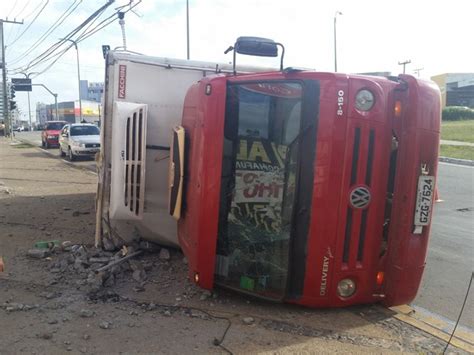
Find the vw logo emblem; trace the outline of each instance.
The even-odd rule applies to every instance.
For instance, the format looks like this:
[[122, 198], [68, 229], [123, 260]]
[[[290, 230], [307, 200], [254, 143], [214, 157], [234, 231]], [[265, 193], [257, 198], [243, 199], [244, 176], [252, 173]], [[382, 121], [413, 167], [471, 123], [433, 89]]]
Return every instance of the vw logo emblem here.
[[355, 188], [350, 194], [350, 203], [353, 208], [363, 209], [369, 205], [371, 199], [371, 195], [369, 189], [363, 186], [362, 186]]

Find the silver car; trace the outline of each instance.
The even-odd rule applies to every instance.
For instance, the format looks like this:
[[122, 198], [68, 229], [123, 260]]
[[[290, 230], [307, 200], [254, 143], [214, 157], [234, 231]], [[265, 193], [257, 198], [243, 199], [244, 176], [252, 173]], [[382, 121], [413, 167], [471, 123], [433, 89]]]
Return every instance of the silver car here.
[[95, 124], [80, 123], [82, 124], [68, 124], [64, 126], [59, 137], [59, 152], [62, 157], [67, 156], [70, 161], [74, 161], [78, 156], [86, 156], [93, 157], [96, 153], [100, 151], [100, 130]]

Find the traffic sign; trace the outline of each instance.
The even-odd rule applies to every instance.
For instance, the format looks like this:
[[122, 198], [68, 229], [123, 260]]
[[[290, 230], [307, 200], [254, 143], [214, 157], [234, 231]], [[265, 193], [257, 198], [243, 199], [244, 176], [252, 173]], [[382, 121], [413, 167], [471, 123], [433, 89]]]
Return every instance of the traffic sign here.
[[32, 91], [31, 79], [25, 78], [12, 78], [12, 87], [13, 87], [15, 91]]

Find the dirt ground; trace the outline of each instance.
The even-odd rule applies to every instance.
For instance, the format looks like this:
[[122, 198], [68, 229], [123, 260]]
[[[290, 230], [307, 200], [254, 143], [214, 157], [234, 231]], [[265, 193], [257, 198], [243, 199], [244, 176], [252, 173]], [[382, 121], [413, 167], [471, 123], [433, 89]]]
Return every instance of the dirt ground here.
[[[212, 293], [203, 292], [186, 279], [187, 264], [179, 250], [153, 251], [145, 250], [142, 254], [104, 273], [94, 273], [96, 269], [119, 257], [116, 252], [104, 252], [93, 248], [95, 214], [94, 205], [97, 178], [94, 173], [71, 165], [24, 144], [12, 144], [1, 136], [0, 141], [0, 254], [5, 264], [5, 271], [0, 274], [0, 354], [27, 353], [39, 354], [74, 353], [158, 353], [162, 354], [213, 353], [272, 353], [441, 353], [445, 347], [443, 342], [392, 317], [393, 312], [378, 306], [365, 306], [346, 309], [315, 310], [294, 306], [264, 302], [219, 289]], [[27, 256], [37, 241], [52, 241], [69, 242], [51, 251], [49, 256], [42, 258]], [[453, 352], [462, 353], [455, 348], [450, 348]]]

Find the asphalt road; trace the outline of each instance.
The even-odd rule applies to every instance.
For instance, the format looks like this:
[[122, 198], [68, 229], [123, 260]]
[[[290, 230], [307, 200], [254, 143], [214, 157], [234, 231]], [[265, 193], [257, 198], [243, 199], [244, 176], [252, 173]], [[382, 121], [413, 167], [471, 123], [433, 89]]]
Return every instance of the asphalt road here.
[[[445, 317], [453, 321], [457, 319], [463, 303], [474, 266], [474, 168], [465, 166], [443, 163], [439, 163], [438, 186], [441, 202], [436, 204], [432, 222], [432, 227], [425, 272], [419, 293], [413, 304]], [[474, 283], [470, 291], [460, 323], [474, 329]]]
[[[465, 297], [471, 274], [474, 268], [474, 167], [470, 167], [443, 163], [439, 164], [438, 184], [440, 198], [444, 201], [436, 204], [433, 219], [431, 236], [426, 264], [426, 268], [418, 296], [412, 304], [416, 307], [420, 307], [454, 322], [457, 318]], [[470, 292], [460, 323], [474, 329], [474, 284]], [[16, 132], [16, 137], [41, 147], [41, 139], [40, 132]], [[95, 162], [90, 160], [72, 162], [62, 159], [68, 163], [95, 171]], [[56, 157], [60, 157], [56, 147], [45, 151]]]
[[[59, 155], [59, 148], [52, 148], [46, 149], [42, 148], [42, 150], [50, 154], [55, 157], [62, 159], [66, 163], [85, 168], [96, 172], [96, 165], [94, 160], [89, 158], [78, 158], [81, 159], [73, 162], [69, 162], [66, 158], [61, 158]], [[32, 131], [30, 132], [15, 132], [15, 138], [26, 141], [35, 146], [41, 147], [41, 131]]]

